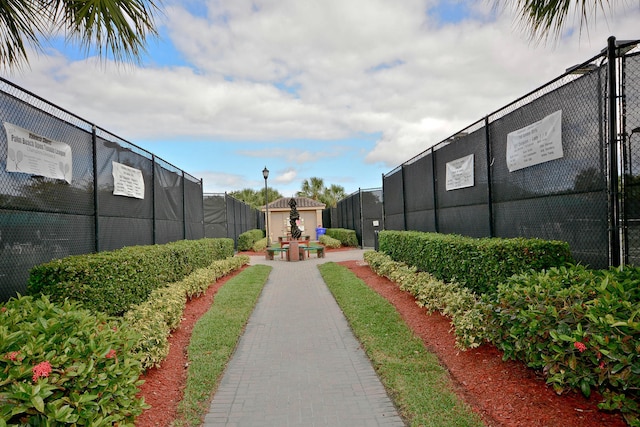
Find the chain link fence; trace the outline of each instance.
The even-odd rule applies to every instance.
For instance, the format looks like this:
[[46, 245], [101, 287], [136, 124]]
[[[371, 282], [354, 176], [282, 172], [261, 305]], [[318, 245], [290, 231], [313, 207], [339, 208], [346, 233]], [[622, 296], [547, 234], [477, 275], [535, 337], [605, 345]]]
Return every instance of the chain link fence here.
[[232, 238], [237, 246], [238, 236], [246, 231], [254, 229], [265, 229], [264, 213], [237, 199], [225, 193], [204, 193], [204, 213], [205, 237], [210, 238]]
[[29, 271], [32, 267], [55, 258], [116, 249], [134, 245], [160, 244], [183, 239], [199, 239], [204, 237], [202, 181], [144, 150], [0, 78], [0, 116], [4, 128], [0, 132], [0, 301], [25, 292]]
[[624, 91], [622, 98], [623, 118], [622, 124], [624, 141], [623, 160], [624, 167], [623, 198], [624, 225], [623, 230], [625, 243], [623, 246], [625, 263], [640, 266], [640, 53], [623, 57], [621, 67], [622, 87]]
[[383, 226], [384, 209], [382, 197], [382, 189], [360, 189], [348, 196], [338, 202], [336, 208], [328, 208], [323, 210], [323, 226], [329, 228], [342, 228], [355, 230], [360, 246], [366, 248], [375, 248], [376, 238], [376, 234]]
[[[628, 263], [638, 264], [640, 253], [640, 177], [640, 154], [640, 79], [637, 54], [626, 54], [617, 49], [615, 58], [605, 49], [602, 53], [575, 67], [551, 82], [522, 97], [429, 149], [383, 176], [384, 228], [392, 230], [411, 230], [461, 234], [472, 237], [521, 237], [560, 240], [568, 242], [577, 261], [599, 269], [616, 263], [616, 247], [611, 245], [612, 236], [624, 236], [623, 252]], [[616, 140], [616, 131], [610, 124], [612, 102], [619, 104], [615, 118], [623, 124], [627, 142]], [[610, 65], [615, 62], [621, 76], [619, 90], [609, 94]], [[618, 220], [611, 212], [620, 205], [625, 206]], [[612, 153], [624, 152], [621, 162], [612, 161]], [[615, 197], [619, 184], [622, 198]], [[621, 166], [624, 170], [611, 170]]]

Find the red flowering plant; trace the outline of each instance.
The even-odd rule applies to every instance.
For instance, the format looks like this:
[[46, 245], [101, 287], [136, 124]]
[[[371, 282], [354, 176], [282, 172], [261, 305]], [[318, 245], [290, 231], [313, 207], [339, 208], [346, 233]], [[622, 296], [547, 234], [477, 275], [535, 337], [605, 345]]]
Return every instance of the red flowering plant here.
[[640, 269], [628, 267], [605, 270], [591, 270], [581, 266], [568, 266], [537, 273], [514, 276], [499, 286], [496, 295], [486, 298], [489, 316], [486, 337], [504, 352], [504, 357], [524, 361], [528, 366], [542, 371], [557, 393], [562, 393], [570, 389], [579, 390], [588, 398], [593, 390], [599, 391], [603, 398], [599, 405], [602, 410], [620, 410], [631, 427], [640, 426], [640, 309]]
[[107, 419], [106, 425], [131, 425], [145, 407], [143, 400], [137, 397], [139, 380], [142, 369], [139, 361], [131, 355], [131, 346], [138, 340], [131, 328], [119, 326], [121, 321], [103, 314], [90, 312], [73, 303], [53, 304], [47, 298], [19, 297], [8, 302], [0, 309], [3, 321], [0, 333], [0, 418], [8, 425], [55, 425], [59, 424], [100, 425]]

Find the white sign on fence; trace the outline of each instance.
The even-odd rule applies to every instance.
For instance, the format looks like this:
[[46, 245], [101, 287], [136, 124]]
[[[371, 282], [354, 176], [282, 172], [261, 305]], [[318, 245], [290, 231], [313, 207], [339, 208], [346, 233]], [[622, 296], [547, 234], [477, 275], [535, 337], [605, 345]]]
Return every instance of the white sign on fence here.
[[141, 199], [144, 199], [145, 188], [143, 176], [141, 170], [113, 161], [112, 162], [112, 171], [114, 182], [114, 187], [113, 194], [123, 196]]
[[446, 164], [446, 191], [465, 188], [474, 186], [474, 154], [472, 154], [447, 163]]
[[7, 157], [6, 168], [7, 172], [18, 172], [64, 180], [70, 184], [72, 180], [72, 151], [70, 146], [64, 143], [52, 140], [36, 134], [18, 126], [4, 122], [7, 139]]
[[510, 172], [514, 171], [563, 157], [562, 140], [562, 111], [560, 110], [526, 127], [510, 133], [507, 136], [507, 143], [506, 158], [507, 166]]

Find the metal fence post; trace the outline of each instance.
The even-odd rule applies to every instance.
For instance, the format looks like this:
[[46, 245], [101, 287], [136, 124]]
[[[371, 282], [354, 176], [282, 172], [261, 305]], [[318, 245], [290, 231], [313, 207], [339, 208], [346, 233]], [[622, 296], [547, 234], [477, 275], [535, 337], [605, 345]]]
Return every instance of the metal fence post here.
[[156, 162], [155, 155], [151, 154], [152, 168], [152, 192], [151, 190], [152, 196], [152, 234], [153, 244], [157, 244], [157, 229], [156, 225], [157, 219], [156, 196]]
[[402, 228], [405, 232], [407, 229], [407, 215], [406, 192], [405, 182], [406, 178], [405, 169], [405, 165], [404, 163], [401, 167], [402, 190], [402, 198], [403, 220], [403, 226]]
[[494, 237], [494, 220], [493, 216], [492, 195], [492, 179], [491, 168], [493, 163], [492, 158], [491, 141], [490, 137], [489, 124], [489, 116], [486, 116], [484, 121], [485, 131], [486, 164], [487, 170], [487, 203], [488, 207], [489, 227], [489, 237]]
[[432, 146], [431, 153], [432, 175], [433, 200], [434, 212], [434, 228], [436, 233], [440, 232], [439, 231], [438, 212], [437, 184], [437, 178], [435, 156], [435, 151]]
[[609, 116], [609, 215], [610, 266], [619, 266], [621, 261], [620, 256], [620, 245], [619, 210], [619, 194], [618, 190], [619, 180], [618, 158], [617, 153], [618, 148], [617, 121], [616, 61], [616, 38], [612, 36], [608, 38], [607, 57], [609, 105], [608, 104]]
[[97, 154], [97, 130], [95, 124], [92, 127], [92, 137], [93, 173], [94, 177], [93, 181], [94, 203], [94, 248], [96, 253], [100, 252], [99, 224], [99, 194], [98, 177]]
[[183, 212], [182, 210], [183, 220], [183, 239], [187, 240], [187, 227], [186, 202], [186, 198], [185, 191], [186, 193], [185, 173], [186, 172], [182, 171], [182, 206]]

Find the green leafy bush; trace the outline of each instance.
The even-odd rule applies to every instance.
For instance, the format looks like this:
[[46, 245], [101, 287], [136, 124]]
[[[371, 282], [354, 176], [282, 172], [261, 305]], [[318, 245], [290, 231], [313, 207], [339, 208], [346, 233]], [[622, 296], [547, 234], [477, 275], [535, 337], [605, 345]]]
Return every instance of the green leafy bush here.
[[247, 255], [239, 255], [223, 260], [214, 261], [211, 265], [206, 268], [200, 269], [193, 274], [183, 280], [180, 286], [186, 290], [186, 294], [189, 299], [203, 295], [212, 283], [247, 264], [251, 261]]
[[340, 241], [343, 246], [355, 247], [359, 246], [357, 236], [355, 230], [352, 230], [340, 228], [326, 228], [326, 235], [330, 237]]
[[171, 331], [177, 328], [183, 316], [187, 300], [200, 296], [205, 293], [211, 284], [224, 276], [248, 263], [250, 259], [245, 254], [223, 260], [215, 261], [208, 267], [197, 270], [181, 281], [173, 283], [153, 291], [148, 300], [125, 313], [124, 318], [134, 329], [140, 332], [139, 338], [132, 351], [139, 359], [144, 369], [157, 366], [167, 357], [169, 350], [169, 343], [168, 339]]
[[132, 426], [136, 416], [140, 414], [145, 406], [143, 400], [137, 397], [141, 364], [129, 353], [136, 334], [133, 329], [104, 314], [94, 314], [68, 301], [56, 306], [45, 296], [38, 298], [25, 296], [10, 300], [0, 308], [0, 421], [9, 426], [34, 425], [42, 426], [64, 424], [102, 426]]
[[487, 298], [485, 303], [493, 318], [488, 322], [487, 337], [504, 352], [504, 357], [524, 361], [531, 367], [542, 370], [558, 394], [570, 388], [579, 390], [588, 397], [593, 389], [599, 390], [605, 399], [599, 406], [604, 409], [622, 411], [631, 425], [640, 425], [638, 420], [640, 397], [640, 286], [640, 268], [626, 268], [603, 270], [589, 270], [581, 266], [551, 268], [545, 272], [514, 276], [498, 287], [496, 298]]
[[169, 355], [169, 337], [171, 331], [166, 321], [164, 314], [154, 310], [151, 303], [144, 303], [127, 312], [123, 317], [124, 321], [139, 333], [136, 341], [132, 348], [132, 353], [139, 361], [143, 370], [153, 367], [157, 367]]
[[520, 274], [532, 270], [539, 271], [573, 262], [568, 244], [564, 242], [535, 239], [506, 239], [490, 238], [476, 239], [462, 236], [410, 231], [409, 232], [384, 230], [379, 233], [379, 251], [389, 255], [393, 260], [404, 262], [430, 274], [440, 280], [447, 282], [456, 282], [478, 294], [495, 292], [496, 286], [514, 274]]
[[328, 248], [332, 248], [334, 249], [339, 248], [343, 245], [342, 244], [339, 240], [333, 238], [327, 235], [321, 235], [319, 239], [319, 242], [323, 245]]
[[598, 390], [604, 398], [599, 405], [602, 410], [620, 410], [630, 426], [639, 426], [640, 374], [640, 268], [624, 268], [596, 271], [580, 266], [563, 267], [513, 276], [497, 287], [496, 293], [479, 298], [467, 289], [440, 281], [403, 263], [393, 261], [385, 254], [367, 250], [363, 258], [377, 274], [387, 277], [416, 298], [416, 303], [430, 311], [437, 310], [451, 318], [458, 348], [474, 348], [488, 340], [503, 351], [504, 358], [522, 361], [545, 375], [547, 381], [559, 394], [569, 390], [580, 390], [587, 398], [593, 390]]
[[255, 252], [262, 252], [266, 250], [267, 246], [267, 239], [268, 238], [264, 237], [253, 244], [252, 250]]
[[237, 242], [238, 251], [246, 251], [251, 250], [254, 244], [259, 240], [265, 237], [264, 231], [260, 229], [252, 229], [240, 234], [238, 237], [238, 244]]
[[47, 294], [54, 301], [63, 301], [67, 298], [81, 302], [85, 308], [104, 312], [111, 315], [122, 315], [130, 306], [144, 302], [153, 290], [172, 282], [178, 281], [190, 274], [196, 269], [206, 267], [214, 260], [224, 259], [233, 256], [233, 239], [202, 239], [194, 241], [181, 241], [163, 245], [128, 247], [114, 251], [74, 256], [48, 262], [32, 268], [28, 283], [28, 293], [32, 295]]
[[409, 292], [415, 298], [418, 305], [425, 308], [429, 312], [437, 311], [450, 318], [453, 324], [456, 337], [456, 346], [462, 349], [473, 348], [477, 347], [484, 342], [485, 313], [480, 310], [478, 297], [468, 289], [453, 283], [445, 283], [424, 272], [418, 272], [415, 268], [404, 263], [393, 261], [389, 256], [379, 252], [371, 251], [365, 251], [364, 259], [375, 273], [381, 276], [385, 276], [398, 285], [401, 290]]

